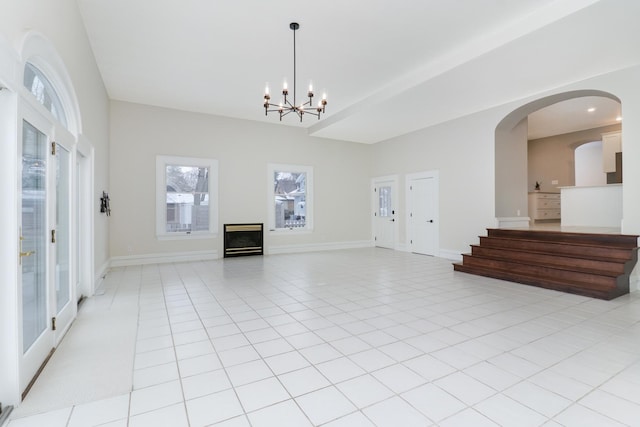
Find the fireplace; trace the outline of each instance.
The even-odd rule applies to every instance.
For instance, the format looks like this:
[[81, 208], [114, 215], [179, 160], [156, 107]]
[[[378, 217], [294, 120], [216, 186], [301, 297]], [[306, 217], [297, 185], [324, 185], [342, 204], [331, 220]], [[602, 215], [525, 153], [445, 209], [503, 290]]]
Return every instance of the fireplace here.
[[256, 223], [254, 224], [224, 224], [224, 257], [231, 257], [255, 255], [263, 255], [263, 223]]

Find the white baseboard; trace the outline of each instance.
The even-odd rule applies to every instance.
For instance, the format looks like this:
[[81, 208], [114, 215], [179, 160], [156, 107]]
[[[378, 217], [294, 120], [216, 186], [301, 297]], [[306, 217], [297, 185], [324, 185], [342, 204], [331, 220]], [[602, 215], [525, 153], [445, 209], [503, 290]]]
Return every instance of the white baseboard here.
[[265, 251], [268, 255], [283, 254], [303, 252], [309, 252], [333, 250], [350, 249], [372, 247], [374, 246], [373, 241], [369, 240], [365, 240], [361, 241], [338, 242], [326, 243], [301, 244], [287, 245], [272, 245], [266, 248]]
[[462, 253], [458, 251], [444, 249], [440, 249], [439, 252], [439, 257], [459, 262], [460, 261], [462, 261]]
[[496, 228], [512, 228], [529, 227], [530, 221], [530, 217], [496, 217]]
[[135, 265], [156, 264], [176, 262], [186, 262], [218, 259], [219, 255], [217, 250], [211, 251], [198, 251], [182, 252], [164, 253], [122, 256], [111, 257], [111, 267], [118, 267]]

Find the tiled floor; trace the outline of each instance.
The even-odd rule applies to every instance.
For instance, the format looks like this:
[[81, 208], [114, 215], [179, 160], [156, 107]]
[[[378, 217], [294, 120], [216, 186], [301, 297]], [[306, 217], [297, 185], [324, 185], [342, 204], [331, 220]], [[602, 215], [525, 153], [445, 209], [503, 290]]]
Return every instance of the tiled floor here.
[[12, 420], [8, 427], [48, 426], [131, 426], [275, 426], [493, 426], [605, 426], [640, 425], [640, 294], [636, 293], [608, 302], [453, 272], [448, 260], [380, 249], [365, 249], [330, 252], [243, 258], [191, 263], [152, 265], [115, 269], [106, 280], [107, 292], [136, 288], [139, 307], [137, 339], [132, 361], [132, 392]]

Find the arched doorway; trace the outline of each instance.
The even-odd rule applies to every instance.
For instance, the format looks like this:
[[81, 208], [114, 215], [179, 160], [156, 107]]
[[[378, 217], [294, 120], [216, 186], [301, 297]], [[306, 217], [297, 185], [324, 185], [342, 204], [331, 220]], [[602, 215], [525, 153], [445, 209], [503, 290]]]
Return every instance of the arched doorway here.
[[[495, 210], [498, 226], [512, 226], [525, 227], [529, 225], [528, 210], [528, 194], [534, 191], [535, 182], [543, 179], [532, 177], [529, 172], [528, 123], [530, 115], [544, 108], [569, 100], [590, 97], [603, 97], [620, 103], [619, 99], [610, 93], [596, 90], [580, 90], [557, 94], [542, 98], [526, 104], [509, 113], [496, 127], [495, 137]], [[565, 172], [571, 175], [571, 180], [566, 180], [560, 184], [551, 176], [544, 177], [544, 183], [547, 191], [559, 192], [559, 186], [575, 186], [573, 170]], [[582, 141], [573, 141], [573, 150], [588, 139]], [[571, 164], [566, 168], [573, 168], [573, 151], [570, 152]], [[558, 186], [550, 189], [552, 183]]]

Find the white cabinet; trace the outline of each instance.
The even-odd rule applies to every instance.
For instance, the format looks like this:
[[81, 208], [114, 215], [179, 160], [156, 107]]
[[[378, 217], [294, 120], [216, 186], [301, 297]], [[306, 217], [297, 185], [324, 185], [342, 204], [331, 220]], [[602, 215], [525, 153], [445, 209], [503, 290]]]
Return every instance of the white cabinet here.
[[603, 152], [602, 156], [603, 164], [603, 172], [607, 173], [616, 171], [616, 153], [622, 151], [621, 138], [621, 134], [620, 130], [615, 132], [602, 133], [602, 148]]
[[528, 194], [528, 208], [529, 216], [534, 223], [537, 220], [559, 220], [561, 217], [561, 204], [560, 193], [533, 192]]

